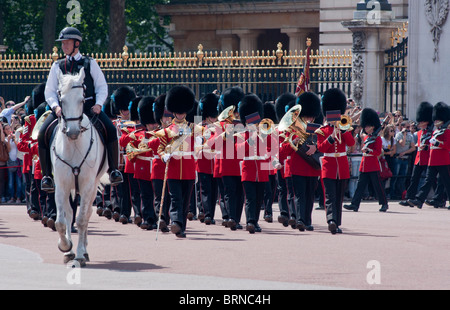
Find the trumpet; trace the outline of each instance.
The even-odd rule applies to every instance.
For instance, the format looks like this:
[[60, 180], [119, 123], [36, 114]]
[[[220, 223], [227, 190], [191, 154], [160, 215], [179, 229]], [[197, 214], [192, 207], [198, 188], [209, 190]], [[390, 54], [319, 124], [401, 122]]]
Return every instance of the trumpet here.
[[233, 104], [222, 111], [220, 115], [218, 117], [218, 122], [226, 121], [227, 120], [231, 123], [236, 119], [234, 115], [234, 112], [236, 107]]
[[352, 121], [351, 117], [350, 117], [346, 115], [342, 115], [341, 118], [342, 119], [338, 122], [338, 126], [341, 130], [345, 131], [352, 130]]
[[271, 119], [267, 118], [264, 119], [259, 122], [259, 131], [263, 134], [267, 136], [268, 135], [270, 135], [275, 131], [276, 127], [274, 123]]
[[139, 144], [139, 148], [135, 148], [132, 144], [133, 143], [129, 143], [126, 148], [126, 154], [127, 158], [131, 161], [141, 154], [151, 151], [152, 149], [147, 147], [146, 144], [142, 143]]

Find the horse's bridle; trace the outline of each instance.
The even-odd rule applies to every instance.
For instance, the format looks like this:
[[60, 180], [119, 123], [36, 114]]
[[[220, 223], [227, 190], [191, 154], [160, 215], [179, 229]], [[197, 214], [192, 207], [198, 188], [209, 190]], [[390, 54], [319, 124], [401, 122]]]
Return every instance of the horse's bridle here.
[[[64, 114], [63, 108], [60, 99], [61, 115], [61, 116], [65, 123], [73, 121], [77, 121], [80, 123], [81, 131], [82, 132], [86, 131], [88, 129], [86, 128], [81, 126], [81, 121], [82, 123], [84, 113], [82, 112], [80, 116], [75, 118], [66, 118], [66, 116]], [[72, 86], [72, 89], [81, 88], [85, 89], [85, 85], [83, 83], [82, 85], [78, 85]], [[83, 92], [83, 106], [85, 102], [85, 95]], [[65, 128], [63, 128], [62, 127], [63, 133]]]

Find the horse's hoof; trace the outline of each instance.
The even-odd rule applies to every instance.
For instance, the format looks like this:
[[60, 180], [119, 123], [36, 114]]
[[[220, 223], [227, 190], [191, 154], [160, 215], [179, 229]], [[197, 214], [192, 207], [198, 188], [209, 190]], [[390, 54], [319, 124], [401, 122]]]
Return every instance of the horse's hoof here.
[[60, 247], [62, 246], [59, 244], [58, 243], [58, 248], [60, 251], [65, 253], [71, 251], [73, 246], [72, 242], [69, 240], [69, 245], [68, 249], [64, 249]]
[[90, 262], [89, 254], [87, 252], [86, 254], [85, 252], [84, 257], [86, 261], [86, 262]]
[[75, 254], [73, 253], [68, 253], [70, 254], [65, 254], [64, 257], [64, 264], [66, 264], [75, 259]]

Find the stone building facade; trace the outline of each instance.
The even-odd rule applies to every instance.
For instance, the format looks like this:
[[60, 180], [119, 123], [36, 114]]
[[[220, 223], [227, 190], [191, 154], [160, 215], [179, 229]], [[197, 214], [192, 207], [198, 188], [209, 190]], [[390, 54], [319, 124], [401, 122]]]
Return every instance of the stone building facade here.
[[[365, 3], [358, 0], [298, 0], [294, 1], [280, 0], [273, 1], [261, 0], [244, 1], [234, 0], [224, 0], [220, 1], [208, 0], [172, 0], [170, 4], [157, 6], [157, 10], [160, 16], [171, 16], [171, 22], [169, 35], [173, 38], [175, 51], [196, 51], [199, 43], [203, 44], [205, 50], [216, 51], [237, 51], [272, 50], [276, 48], [278, 42], [283, 43], [283, 49], [295, 51], [306, 49], [306, 38], [311, 37], [313, 44], [313, 49], [336, 50], [350, 50], [352, 46], [352, 32], [341, 25], [342, 21], [351, 20], [358, 3]], [[408, 0], [389, 0], [397, 20], [406, 20], [408, 16]]]

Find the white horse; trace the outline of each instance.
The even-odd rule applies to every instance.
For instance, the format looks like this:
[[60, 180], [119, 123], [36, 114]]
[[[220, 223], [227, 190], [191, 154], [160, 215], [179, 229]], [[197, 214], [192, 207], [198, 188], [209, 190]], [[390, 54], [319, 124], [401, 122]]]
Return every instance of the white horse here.
[[[84, 266], [89, 259], [87, 251], [87, 232], [88, 224], [92, 211], [92, 207], [101, 178], [106, 172], [108, 168], [107, 161], [102, 161], [104, 154], [104, 146], [97, 131], [87, 116], [83, 114], [84, 96], [84, 88], [83, 83], [85, 76], [83, 67], [78, 75], [64, 75], [59, 71], [59, 94], [62, 113], [54, 139], [51, 145], [51, 158], [55, 184], [55, 200], [57, 208], [57, 217], [55, 225], [60, 237], [57, 247], [64, 253], [64, 262], [67, 263], [74, 260], [78, 262], [80, 266]], [[75, 198], [78, 193], [80, 197], [80, 205], [76, 221], [79, 239], [76, 256], [72, 250], [71, 229], [73, 217], [73, 212], [69, 202], [69, 196]]]

